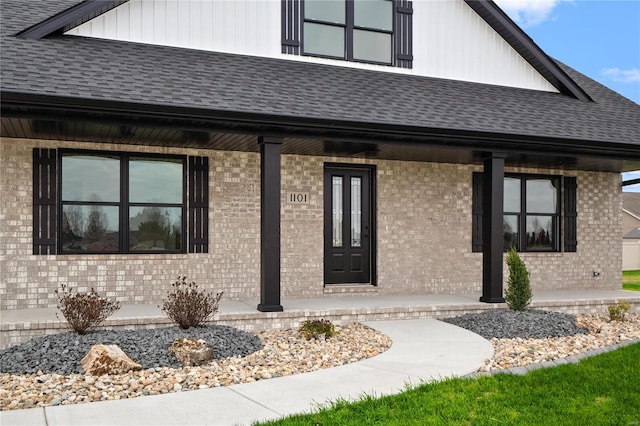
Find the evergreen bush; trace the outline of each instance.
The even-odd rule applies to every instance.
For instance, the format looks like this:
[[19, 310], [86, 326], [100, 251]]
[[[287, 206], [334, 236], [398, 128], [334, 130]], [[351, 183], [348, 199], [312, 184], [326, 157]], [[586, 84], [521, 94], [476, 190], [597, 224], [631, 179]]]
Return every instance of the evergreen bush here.
[[525, 310], [532, 300], [532, 291], [530, 286], [529, 273], [524, 262], [520, 258], [513, 246], [508, 253], [506, 260], [509, 270], [508, 286], [505, 292], [505, 299], [510, 309], [520, 311]]
[[338, 334], [333, 323], [331, 321], [323, 319], [318, 320], [307, 320], [302, 323], [298, 331], [308, 340], [312, 339], [328, 339]]

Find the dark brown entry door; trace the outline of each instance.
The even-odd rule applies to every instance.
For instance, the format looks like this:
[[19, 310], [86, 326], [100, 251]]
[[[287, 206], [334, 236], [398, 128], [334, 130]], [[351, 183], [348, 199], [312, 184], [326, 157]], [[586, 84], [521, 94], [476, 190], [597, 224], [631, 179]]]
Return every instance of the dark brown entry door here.
[[362, 283], [371, 283], [371, 177], [372, 169], [354, 169], [335, 167], [326, 167], [324, 181], [324, 201], [325, 233], [324, 237], [325, 257], [325, 284]]

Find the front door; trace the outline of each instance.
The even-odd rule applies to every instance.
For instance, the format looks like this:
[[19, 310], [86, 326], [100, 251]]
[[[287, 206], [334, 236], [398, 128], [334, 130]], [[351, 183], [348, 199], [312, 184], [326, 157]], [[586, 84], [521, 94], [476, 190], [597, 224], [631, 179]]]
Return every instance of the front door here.
[[371, 211], [372, 207], [372, 168], [352, 168], [335, 166], [325, 168], [324, 185], [324, 209], [325, 233], [324, 237], [325, 257], [325, 284], [371, 283], [372, 269], [371, 253], [372, 227]]

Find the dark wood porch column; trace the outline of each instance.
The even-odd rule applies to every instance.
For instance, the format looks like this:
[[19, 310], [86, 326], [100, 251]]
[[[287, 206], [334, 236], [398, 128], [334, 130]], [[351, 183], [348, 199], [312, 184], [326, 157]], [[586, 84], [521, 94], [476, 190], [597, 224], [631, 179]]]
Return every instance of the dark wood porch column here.
[[275, 312], [282, 311], [280, 288], [280, 266], [281, 246], [280, 242], [281, 232], [280, 199], [281, 185], [281, 159], [280, 154], [283, 138], [275, 137], [259, 137], [258, 141], [260, 146], [261, 164], [261, 253], [260, 302], [257, 308], [263, 312]]
[[506, 154], [502, 153], [493, 153], [488, 157], [484, 159], [483, 188], [483, 250], [483, 289], [480, 301], [490, 303], [501, 303], [505, 301], [503, 297], [503, 210], [504, 188], [504, 166]]

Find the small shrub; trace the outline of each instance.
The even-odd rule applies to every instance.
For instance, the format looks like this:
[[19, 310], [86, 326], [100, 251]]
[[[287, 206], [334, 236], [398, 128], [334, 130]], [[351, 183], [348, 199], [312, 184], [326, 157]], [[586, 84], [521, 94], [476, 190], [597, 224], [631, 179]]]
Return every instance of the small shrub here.
[[218, 310], [218, 305], [223, 293], [219, 292], [215, 296], [211, 293], [199, 290], [195, 282], [187, 282], [185, 276], [181, 276], [172, 284], [172, 288], [168, 293], [167, 298], [163, 299], [162, 311], [183, 329], [196, 326], [210, 319]]
[[626, 313], [630, 310], [631, 305], [622, 299], [617, 305], [613, 305], [608, 307], [610, 321], [618, 321], [622, 322], [625, 321]]
[[58, 307], [67, 322], [73, 330], [79, 334], [85, 334], [89, 328], [98, 325], [115, 312], [120, 309], [120, 303], [112, 301], [98, 295], [93, 288], [87, 293], [74, 293], [71, 287], [68, 287], [63, 284], [60, 290], [54, 291], [58, 296]]
[[319, 336], [324, 336], [325, 339], [328, 339], [338, 334], [333, 323], [328, 320], [323, 319], [319, 320], [307, 320], [302, 323], [298, 331], [308, 340], [313, 339], [311, 338], [317, 339], [322, 338]]
[[532, 299], [532, 291], [530, 285], [529, 274], [524, 263], [516, 252], [515, 248], [511, 248], [507, 256], [506, 260], [509, 270], [508, 286], [505, 292], [505, 299], [510, 309], [518, 311], [524, 310], [530, 303]]

